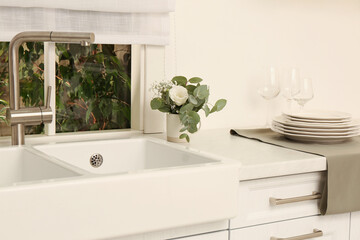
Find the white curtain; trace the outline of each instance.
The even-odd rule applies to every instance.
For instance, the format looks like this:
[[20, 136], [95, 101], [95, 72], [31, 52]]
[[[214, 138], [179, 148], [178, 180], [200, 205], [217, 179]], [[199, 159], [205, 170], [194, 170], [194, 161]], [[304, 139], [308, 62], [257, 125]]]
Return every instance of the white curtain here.
[[8, 1], [0, 0], [0, 41], [10, 41], [13, 36], [22, 31], [74, 31], [91, 32], [95, 33], [95, 41], [98, 43], [131, 44], [166, 45], [169, 43], [169, 32], [170, 26], [169, 17], [169, 13], [175, 10], [175, 0], [85, 0], [64, 0], [60, 1], [48, 0], [16, 0]]

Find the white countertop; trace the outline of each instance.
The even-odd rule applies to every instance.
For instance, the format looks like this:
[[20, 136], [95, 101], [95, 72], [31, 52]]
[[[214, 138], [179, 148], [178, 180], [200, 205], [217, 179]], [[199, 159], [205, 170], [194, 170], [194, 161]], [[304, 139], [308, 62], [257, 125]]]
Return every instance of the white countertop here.
[[[320, 171], [326, 171], [326, 161], [325, 157], [310, 154], [288, 149], [236, 136], [232, 136], [229, 129], [212, 129], [210, 130], [202, 130], [190, 136], [190, 143], [169, 143], [183, 146], [201, 152], [211, 154], [241, 162], [242, 166], [239, 173], [239, 180], [246, 180], [263, 178]], [[73, 134], [59, 134], [55, 136], [26, 136], [26, 143], [28, 145], [55, 142], [87, 141], [95, 140], [140, 137], [163, 139], [166, 138], [165, 134], [143, 134], [139, 131], [129, 130], [121, 131], [108, 131], [101, 133], [88, 132]], [[10, 143], [10, 138], [2, 138], [0, 141], [0, 146], [8, 146]]]
[[[246, 180], [287, 175], [305, 173], [326, 170], [326, 158], [320, 156], [301, 152], [280, 147], [236, 136], [232, 136], [230, 133], [230, 129], [214, 129], [212, 130], [202, 130], [195, 134], [190, 136], [190, 143], [182, 143], [180, 144], [196, 150], [205, 152], [240, 161], [242, 165], [239, 176], [239, 180]], [[166, 137], [162, 134], [150, 134], [144, 136], [149, 136], [163, 139]]]

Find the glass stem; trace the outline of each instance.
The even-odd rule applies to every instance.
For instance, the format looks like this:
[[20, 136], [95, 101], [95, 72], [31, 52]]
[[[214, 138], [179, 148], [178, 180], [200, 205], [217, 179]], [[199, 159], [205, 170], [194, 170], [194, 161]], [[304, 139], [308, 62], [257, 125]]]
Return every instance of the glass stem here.
[[266, 121], [265, 128], [270, 128], [271, 122], [271, 116], [270, 111], [271, 113], [270, 109], [271, 105], [271, 100], [267, 100], [267, 109], [266, 113], [267, 111], [266, 117]]
[[304, 109], [304, 104], [299, 104], [300, 108], [299, 107], [299, 112], [302, 113]]

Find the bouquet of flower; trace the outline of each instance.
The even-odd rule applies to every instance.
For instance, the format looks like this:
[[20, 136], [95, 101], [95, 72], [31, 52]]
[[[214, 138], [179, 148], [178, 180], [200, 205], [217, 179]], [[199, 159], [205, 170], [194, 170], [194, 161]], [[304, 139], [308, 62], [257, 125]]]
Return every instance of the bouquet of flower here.
[[204, 112], [206, 117], [210, 114], [222, 110], [225, 106], [227, 101], [224, 99], [217, 100], [215, 104], [210, 108], [208, 103], [209, 93], [209, 86], [200, 84], [203, 80], [198, 77], [188, 79], [182, 76], [176, 76], [171, 81], [165, 82], [160, 82], [153, 85], [152, 89], [155, 95], [150, 104], [152, 109], [171, 114], [178, 114], [183, 127], [180, 131], [182, 134], [178, 137], [181, 139], [185, 138], [189, 142], [189, 137], [187, 133], [194, 133], [198, 131], [198, 125], [200, 121], [200, 117], [198, 113], [202, 109]]

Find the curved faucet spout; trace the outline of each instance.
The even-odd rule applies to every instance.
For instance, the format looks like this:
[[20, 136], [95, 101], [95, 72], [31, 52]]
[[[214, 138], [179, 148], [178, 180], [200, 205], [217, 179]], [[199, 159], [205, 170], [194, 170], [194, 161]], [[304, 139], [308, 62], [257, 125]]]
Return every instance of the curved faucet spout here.
[[[73, 32], [41, 32], [32, 31], [28, 32], [22, 32], [18, 34], [11, 40], [9, 48], [9, 69], [10, 103], [10, 110], [14, 112], [20, 109], [20, 94], [19, 71], [19, 47], [25, 42], [51, 42], [74, 43], [78, 43], [83, 46], [87, 46], [95, 40], [95, 36], [93, 33]], [[24, 131], [24, 124], [15, 123], [17, 124], [12, 124], [12, 145], [23, 145], [25, 136]], [[11, 122], [11, 118], [7, 120]], [[41, 115], [41, 109], [39, 109]], [[33, 114], [39, 114], [38, 112]]]

